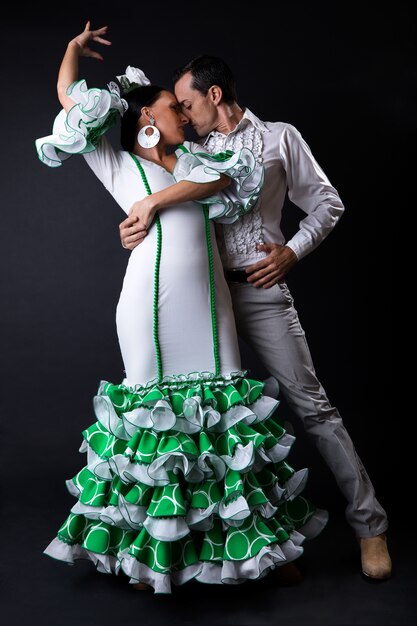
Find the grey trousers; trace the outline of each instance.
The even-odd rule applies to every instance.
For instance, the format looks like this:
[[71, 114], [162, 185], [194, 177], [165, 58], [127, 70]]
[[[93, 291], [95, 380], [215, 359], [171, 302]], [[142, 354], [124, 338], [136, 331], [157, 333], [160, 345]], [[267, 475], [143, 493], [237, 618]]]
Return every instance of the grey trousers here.
[[291, 409], [303, 424], [306, 431], [315, 443], [320, 453], [332, 472], [341, 491], [347, 500], [346, 518], [358, 537], [370, 537], [385, 532], [388, 526], [386, 513], [376, 498], [373, 486], [365, 469], [355, 450], [353, 443], [336, 408], [331, 406], [325, 391], [317, 378], [303, 328], [300, 323], [291, 294], [285, 282], [267, 289], [257, 288], [245, 283], [229, 283], [238, 333], [257, 355], [270, 374], [279, 381], [281, 391]]

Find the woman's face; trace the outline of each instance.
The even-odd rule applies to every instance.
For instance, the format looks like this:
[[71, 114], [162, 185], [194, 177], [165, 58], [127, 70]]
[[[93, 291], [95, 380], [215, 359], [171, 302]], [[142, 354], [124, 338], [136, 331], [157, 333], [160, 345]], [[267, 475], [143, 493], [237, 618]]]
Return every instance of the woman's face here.
[[174, 94], [164, 90], [156, 102], [149, 107], [149, 109], [155, 120], [155, 125], [161, 134], [161, 138], [165, 141], [167, 145], [175, 145], [184, 142], [184, 127], [188, 122], [187, 117], [183, 114], [180, 106]]

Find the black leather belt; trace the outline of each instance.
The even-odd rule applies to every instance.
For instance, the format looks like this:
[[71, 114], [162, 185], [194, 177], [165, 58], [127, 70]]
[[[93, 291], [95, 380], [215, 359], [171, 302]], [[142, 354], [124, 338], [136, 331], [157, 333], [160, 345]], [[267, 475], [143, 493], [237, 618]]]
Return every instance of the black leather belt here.
[[246, 283], [249, 276], [250, 275], [243, 270], [235, 269], [237, 270], [229, 269], [225, 269], [224, 272], [225, 277], [228, 282], [231, 282]]

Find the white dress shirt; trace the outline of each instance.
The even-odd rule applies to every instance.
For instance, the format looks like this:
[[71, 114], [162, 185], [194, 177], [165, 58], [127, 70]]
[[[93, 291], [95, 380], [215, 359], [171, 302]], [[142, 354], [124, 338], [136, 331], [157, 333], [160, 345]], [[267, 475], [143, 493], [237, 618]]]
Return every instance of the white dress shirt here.
[[[219, 152], [229, 149], [235, 152], [243, 147], [251, 149], [257, 160], [265, 166], [265, 178], [261, 194], [255, 209], [232, 224], [216, 224], [216, 232], [223, 265], [227, 268], [245, 267], [265, 257], [265, 253], [256, 250], [257, 243], [272, 243], [285, 244], [293, 250], [299, 259], [305, 256], [321, 243], [334, 227], [344, 211], [344, 206], [337, 192], [313, 156], [310, 149], [297, 129], [288, 123], [278, 122], [263, 122], [246, 108], [243, 117], [233, 131], [226, 135], [213, 130], [203, 142], [203, 146], [211, 152]], [[307, 214], [300, 224], [297, 232], [287, 243], [280, 227], [283, 207], [287, 190], [289, 199]]]

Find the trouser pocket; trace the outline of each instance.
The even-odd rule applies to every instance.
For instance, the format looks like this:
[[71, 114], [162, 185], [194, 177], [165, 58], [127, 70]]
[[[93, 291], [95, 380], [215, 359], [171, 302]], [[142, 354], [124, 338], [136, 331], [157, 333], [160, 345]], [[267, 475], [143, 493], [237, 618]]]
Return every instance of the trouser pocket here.
[[291, 305], [293, 305], [294, 301], [290, 291], [285, 281], [282, 281], [270, 288], [272, 289], [276, 288], [275, 289], [277, 296], [279, 302], [286, 302]]

